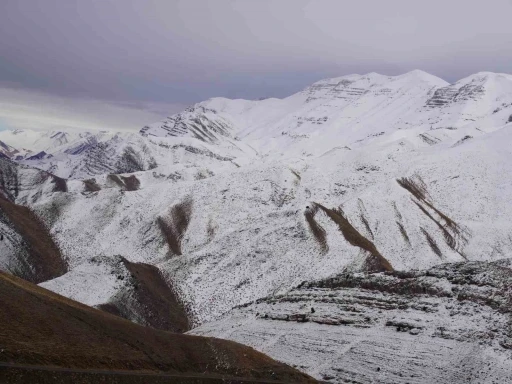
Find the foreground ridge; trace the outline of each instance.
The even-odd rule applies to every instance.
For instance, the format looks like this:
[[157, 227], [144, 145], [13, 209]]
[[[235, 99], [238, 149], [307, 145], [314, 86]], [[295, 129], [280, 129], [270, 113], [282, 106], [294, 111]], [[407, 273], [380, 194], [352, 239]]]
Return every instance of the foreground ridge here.
[[[42, 370], [64, 378], [64, 372], [73, 373], [79, 377], [105, 373], [111, 370], [123, 371], [127, 374], [138, 371], [179, 375], [202, 378], [208, 382], [216, 382], [220, 379], [252, 378], [256, 382], [284, 381], [289, 382], [314, 382], [310, 378], [247, 347], [219, 339], [195, 337], [170, 333], [140, 326], [125, 320], [75, 302], [15, 277], [0, 272], [0, 304], [3, 309], [0, 315], [2, 352], [0, 356], [2, 361], [1, 374], [16, 378], [37, 377]], [[43, 369], [30, 367], [35, 365], [48, 367]], [[49, 366], [67, 368], [63, 370], [49, 368]], [[152, 382], [153, 376], [147, 376], [147, 382]], [[81, 369], [92, 370], [89, 374]], [[156, 376], [154, 382], [160, 382]], [[136, 382], [136, 377], [129, 382]]]

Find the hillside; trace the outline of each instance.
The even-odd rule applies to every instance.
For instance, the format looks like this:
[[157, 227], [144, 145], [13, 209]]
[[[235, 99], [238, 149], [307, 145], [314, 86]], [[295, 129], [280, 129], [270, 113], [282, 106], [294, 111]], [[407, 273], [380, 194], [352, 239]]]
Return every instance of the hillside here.
[[[461, 264], [484, 269], [481, 284], [489, 289], [474, 295], [487, 297], [509, 271], [512, 252], [511, 224], [512, 166], [512, 75], [481, 72], [451, 84], [420, 70], [395, 77], [373, 73], [326, 79], [284, 99], [246, 100], [210, 99], [141, 129], [140, 133], [86, 133], [48, 144], [55, 134], [27, 132], [27, 147], [12, 139], [13, 133], [0, 133], [0, 140], [14, 149], [44, 150], [47, 155], [31, 159], [1, 158], [3, 193], [12, 204], [32, 210], [66, 262], [66, 271], [37, 282], [46, 289], [144, 325], [166, 330], [195, 332], [241, 341], [299, 368], [318, 379], [328, 376], [332, 382], [377, 380], [368, 373], [353, 375], [328, 358], [321, 368], [303, 362], [332, 325], [282, 321], [281, 315], [298, 315], [309, 306], [319, 307], [328, 297], [341, 295], [333, 305], [326, 305], [321, 316], [337, 319], [339, 308], [358, 295], [368, 297], [357, 311], [373, 320], [339, 328], [332, 342], [350, 346], [367, 345], [367, 340], [394, 340], [381, 348], [384, 355], [394, 348], [410, 348], [420, 338], [428, 350], [438, 347], [428, 341], [452, 320], [454, 329], [472, 328], [474, 334], [494, 334], [483, 316], [497, 319], [498, 328], [506, 329], [511, 314], [505, 310], [496, 315], [492, 300], [432, 296], [402, 297], [384, 287], [384, 297], [372, 287], [350, 286], [346, 292], [317, 292], [315, 287], [305, 292], [303, 287], [347, 275], [371, 279], [391, 275], [399, 280], [402, 273], [411, 273], [421, 281], [447, 267], [435, 286], [464, 290], [460, 283], [448, 281], [448, 275], [458, 274]], [[507, 367], [509, 350], [505, 335], [497, 336], [481, 350], [479, 336], [440, 342], [449, 350], [462, 348], [468, 360], [483, 352], [500, 361], [496, 367]], [[394, 337], [386, 323], [403, 310], [407, 321], [426, 318], [423, 334]], [[421, 311], [423, 301], [444, 309], [455, 301], [469, 301], [463, 312], [478, 319], [474, 322], [450, 315], [451, 310]], [[367, 308], [374, 299], [405, 303], [389, 316]], [[2, 259], [2, 269], [15, 273], [21, 257], [11, 254]], [[427, 370], [412, 365], [411, 372], [423, 384]], [[429, 366], [442, 366], [447, 354], [434, 354]], [[378, 356], [363, 352], [373, 370]], [[314, 336], [295, 342], [290, 340], [310, 330]], [[397, 383], [395, 375], [379, 377], [385, 383]], [[11, 223], [0, 228], [5, 233], [18, 231]], [[349, 344], [345, 343], [346, 332], [355, 332]], [[296, 299], [304, 308], [286, 304]], [[265, 320], [255, 315], [265, 311], [269, 315]], [[244, 328], [260, 336], [248, 337]], [[491, 380], [507, 378], [500, 373]], [[465, 271], [459, 279], [470, 279]], [[275, 310], [264, 307], [271, 302]]]
[[[109, 370], [124, 371], [123, 375], [104, 382], [131, 382], [126, 373], [163, 373], [176, 375], [174, 380], [187, 382], [187, 376], [195, 377], [203, 382], [218, 383], [218, 379], [233, 380], [253, 379], [257, 382], [313, 382], [308, 377], [249, 348], [236, 343], [216, 339], [174, 334], [143, 327], [70, 300], [17, 278], [0, 272], [0, 304], [3, 309], [0, 313], [0, 323], [2, 328], [0, 364], [0, 377], [13, 379], [12, 383], [17, 382], [16, 375], [26, 378], [30, 375], [31, 366], [64, 367], [70, 370], [74, 368], [80, 373], [88, 373], [80, 370], [96, 370], [100, 372]], [[57, 369], [51, 373], [55, 379], [66, 372]], [[148, 375], [145, 382], [161, 382], [155, 377]], [[20, 367], [26, 366], [26, 372], [19, 372]], [[15, 365], [11, 372], [10, 363]]]
[[227, 338], [253, 347], [286, 363], [293, 364], [314, 376], [330, 382], [387, 383], [503, 383], [512, 381], [512, 331], [511, 327], [512, 277], [511, 258], [491, 263], [481, 262], [445, 264], [422, 271], [413, 270], [408, 272], [343, 274], [327, 279], [305, 283], [284, 294], [268, 297], [237, 308], [221, 319], [194, 329], [192, 334]]

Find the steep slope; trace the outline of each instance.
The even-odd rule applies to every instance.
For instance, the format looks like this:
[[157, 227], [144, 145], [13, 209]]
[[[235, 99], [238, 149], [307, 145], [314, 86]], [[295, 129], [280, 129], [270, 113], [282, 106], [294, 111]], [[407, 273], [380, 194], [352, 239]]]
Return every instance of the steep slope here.
[[67, 192], [67, 182], [63, 179], [44, 171], [30, 167], [21, 165], [5, 158], [0, 158], [0, 196], [4, 197], [5, 199], [23, 204], [33, 203], [43, 196], [49, 195], [55, 192]]
[[18, 205], [0, 197], [0, 268], [34, 283], [40, 283], [57, 277], [66, 273], [68, 269], [67, 263], [63, 257], [45, 225], [29, 208]]
[[16, 155], [20, 153], [17, 149], [7, 144], [2, 141], [0, 141], [0, 156], [5, 158], [12, 158], [16, 156]]
[[235, 128], [234, 124], [215, 111], [198, 105], [198, 106], [191, 107], [182, 112], [168, 118], [164, 121], [147, 126], [141, 129], [140, 133], [144, 136], [168, 137], [192, 137], [205, 142], [215, 143], [225, 138], [232, 138]]
[[[512, 75], [500, 74], [486, 72], [482, 72], [470, 76], [446, 87], [442, 87], [435, 92], [431, 99], [427, 100], [426, 107], [436, 111], [436, 119], [430, 123], [436, 128], [445, 127], [450, 127], [457, 128], [466, 124], [488, 117], [505, 109], [512, 110]], [[498, 118], [494, 125], [501, 125], [506, 123], [508, 119]]]
[[156, 161], [152, 155], [151, 150], [139, 136], [126, 134], [124, 135], [118, 134], [104, 141], [90, 140], [86, 143], [81, 143], [77, 146], [69, 147], [62, 151], [53, 154], [52, 159], [41, 159], [41, 161], [32, 161], [28, 159], [25, 163], [48, 171], [67, 178], [85, 178], [97, 175], [112, 173], [114, 174], [123, 173], [128, 173], [153, 169], [156, 167]]
[[[0, 358], [2, 363], [14, 363], [18, 366], [31, 365], [99, 370], [122, 370], [126, 373], [139, 371], [162, 372], [181, 376], [197, 376], [205, 382], [219, 378], [227, 379], [250, 378], [267, 382], [314, 382], [307, 376], [256, 351], [236, 343], [216, 339], [179, 335], [144, 327], [83, 305], [9, 275], [0, 272], [0, 304], [3, 309], [0, 314], [2, 352]], [[5, 378], [9, 373], [9, 368], [4, 365], [0, 373]], [[59, 378], [59, 369], [52, 375]], [[151, 382], [151, 376], [147, 376], [146, 382]]]
[[[216, 120], [203, 118], [204, 110], [216, 118], [229, 122], [229, 132], [249, 143], [260, 153], [272, 157], [301, 157], [321, 154], [337, 146], [360, 146], [365, 140], [382, 135], [417, 136], [419, 145], [431, 145], [446, 141], [457, 141], [469, 135], [474, 137], [507, 123], [512, 115], [512, 75], [483, 72], [470, 76], [451, 85], [440, 79], [421, 71], [416, 70], [399, 76], [385, 76], [374, 73], [363, 75], [351, 75], [320, 81], [298, 93], [284, 99], [268, 99], [260, 101], [234, 100], [215, 98], [198, 104], [183, 113], [170, 117], [165, 123], [144, 127], [140, 133], [158, 136], [179, 135], [195, 130], [193, 121], [202, 119], [203, 130], [216, 130]], [[182, 128], [175, 130], [159, 129], [177, 120]], [[413, 132], [399, 133], [404, 130]]]
[[95, 257], [62, 276], [40, 284], [41, 287], [57, 292], [63, 293], [69, 298], [124, 318], [139, 324], [159, 329], [181, 333], [190, 329], [190, 320], [186, 309], [176, 292], [173, 286], [166, 281], [162, 273], [157, 267], [143, 263], [132, 263], [122, 257]]
[[38, 283], [55, 278], [67, 272], [67, 263], [49, 232], [48, 227], [32, 210], [20, 203], [33, 202], [44, 194], [50, 194], [56, 191], [66, 191], [66, 181], [45, 172], [21, 166], [7, 159], [0, 158], [0, 268], [32, 282]]

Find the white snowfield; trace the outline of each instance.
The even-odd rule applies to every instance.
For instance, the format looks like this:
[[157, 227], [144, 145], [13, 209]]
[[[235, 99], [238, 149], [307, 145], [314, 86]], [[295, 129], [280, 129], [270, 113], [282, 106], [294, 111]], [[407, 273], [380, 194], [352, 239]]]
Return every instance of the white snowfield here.
[[[321, 81], [287, 98], [256, 101], [216, 98], [194, 105], [183, 112], [143, 128], [139, 134], [83, 133], [73, 137], [35, 132], [0, 132], [0, 141], [13, 148], [46, 153], [38, 159], [19, 159], [20, 163], [45, 170], [67, 179], [67, 192], [26, 191], [18, 201], [31, 206], [48, 225], [70, 267], [70, 273], [42, 284], [47, 288], [94, 306], [108, 301], [122, 285], [109, 276], [111, 269], [90, 262], [91, 258], [122, 256], [128, 260], [157, 266], [186, 303], [198, 332], [245, 342], [316, 377], [334, 382], [399, 382], [394, 375], [334, 373], [334, 361], [320, 368], [304, 363], [311, 348], [322, 349], [325, 340], [345, 346], [335, 352], [342, 356], [377, 336], [383, 345], [388, 337], [384, 326], [346, 330], [339, 327], [331, 335], [328, 326], [254, 319], [255, 314], [232, 309], [263, 298], [286, 294], [303, 282], [316, 281], [347, 273], [374, 273], [429, 268], [445, 263], [498, 260], [512, 257], [512, 75], [480, 72], [451, 85], [420, 70], [393, 77], [376, 74], [352, 75]], [[441, 348], [424, 368], [402, 382], [429, 383], [428, 370], [454, 353], [468, 359], [479, 350], [479, 340], [470, 337], [426, 345], [425, 355]], [[282, 340], [292, 337], [305, 340], [281, 344], [245, 336], [243, 329], [258, 332], [261, 322]], [[495, 344], [482, 351], [501, 368], [512, 367], [509, 349]], [[415, 335], [399, 333], [399, 340], [388, 348], [413, 348]], [[453, 370], [451, 382], [467, 382]], [[478, 308], [486, 316], [494, 313], [485, 305]], [[507, 378], [499, 373], [480, 382]], [[243, 333], [226, 330], [239, 324]], [[304, 339], [310, 328], [315, 336]]]

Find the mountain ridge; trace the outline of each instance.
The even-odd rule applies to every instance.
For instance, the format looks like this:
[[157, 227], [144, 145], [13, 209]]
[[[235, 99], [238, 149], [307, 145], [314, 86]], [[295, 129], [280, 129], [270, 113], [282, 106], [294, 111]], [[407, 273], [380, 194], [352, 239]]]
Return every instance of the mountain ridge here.
[[[40, 285], [77, 301], [115, 313], [140, 324], [205, 333], [245, 341], [262, 351], [296, 365], [315, 378], [340, 382], [351, 380], [377, 380], [374, 362], [391, 348], [409, 345], [422, 336], [407, 333], [412, 327], [399, 325], [409, 336], [391, 333], [386, 323], [401, 324], [394, 309], [376, 315], [368, 303], [378, 296], [378, 305], [405, 303], [414, 317], [452, 303], [421, 291], [424, 281], [431, 281], [438, 268], [446, 268], [443, 277], [436, 277], [435, 287], [442, 287], [449, 276], [472, 280], [471, 266], [491, 276], [485, 283], [501, 285], [499, 275], [490, 272], [510, 269], [512, 197], [512, 181], [506, 175], [512, 174], [512, 76], [482, 72], [450, 84], [418, 70], [400, 76], [354, 75], [320, 81], [285, 99], [246, 100], [210, 99], [142, 129], [142, 134], [130, 133], [88, 135], [60, 144], [39, 159], [14, 161], [0, 158], [0, 170], [12, 203], [30, 208], [46, 228], [68, 264], [67, 272]], [[508, 342], [491, 342], [489, 349], [477, 347], [495, 331], [487, 328], [481, 316], [505, 320], [508, 314], [495, 314], [484, 292], [461, 296], [461, 317], [451, 316], [451, 308], [436, 310], [435, 325], [424, 325], [436, 339], [425, 343], [424, 355], [439, 347], [464, 351], [464, 358], [479, 360], [477, 349], [504, 363], [493, 363], [499, 373], [508, 362]], [[322, 362], [317, 368], [302, 361], [311, 349], [331, 348], [323, 336], [329, 324], [312, 325], [305, 313], [309, 301], [318, 309], [333, 294], [340, 301], [323, 309], [321, 321], [339, 321], [338, 307], [351, 308], [377, 320], [344, 324], [348, 313], [342, 313], [340, 326], [355, 324], [359, 330], [337, 329], [331, 345], [352, 346], [371, 362], [366, 366], [353, 365], [351, 348], [341, 348], [340, 359], [346, 359], [348, 370], [314, 352]], [[328, 285], [324, 293], [303, 292], [301, 287], [346, 276], [364, 282], [344, 293]], [[378, 277], [395, 276], [397, 285], [409, 281], [420, 296], [404, 297], [398, 292], [373, 292]], [[395, 364], [406, 364], [418, 383], [428, 383], [425, 371], [398, 356]], [[379, 336], [376, 355], [367, 352], [368, 338], [383, 332], [391, 341]], [[427, 358], [429, 366], [444, 366], [445, 355], [434, 353]], [[377, 376], [383, 383], [397, 383], [398, 366], [393, 373]], [[439, 327], [447, 329], [453, 326], [459, 339], [449, 342]], [[463, 333], [465, 310], [475, 332]], [[261, 317], [266, 302], [275, 302], [276, 309]], [[144, 276], [158, 276], [158, 287], [148, 285]], [[159, 300], [161, 292], [172, 292], [173, 300]], [[297, 293], [301, 307], [287, 306]], [[457, 383], [463, 380], [456, 369], [450, 377]], [[262, 335], [262, 339], [248, 337], [243, 329]], [[17, 258], [9, 256], [3, 265], [15, 265]], [[458, 265], [465, 265], [471, 269], [460, 275]], [[171, 313], [166, 321], [158, 321], [162, 313]], [[310, 329], [313, 337], [299, 338]], [[268, 343], [266, 333], [277, 342]], [[495, 341], [508, 337], [495, 335]], [[139, 278], [133, 271], [144, 271]]]

